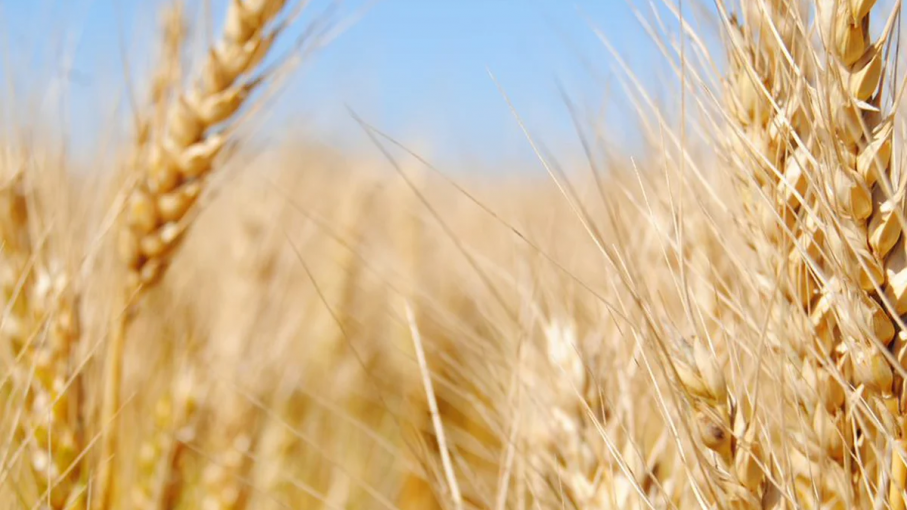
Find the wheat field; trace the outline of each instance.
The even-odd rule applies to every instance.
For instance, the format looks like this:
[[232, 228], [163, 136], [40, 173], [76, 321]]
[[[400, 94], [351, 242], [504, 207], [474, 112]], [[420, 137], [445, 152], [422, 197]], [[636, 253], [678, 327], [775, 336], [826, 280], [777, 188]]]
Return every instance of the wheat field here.
[[[216, 26], [179, 0], [161, 1], [144, 79], [125, 84], [133, 104], [122, 125], [99, 126], [97, 157], [86, 164], [49, 130], [22, 120], [3, 130], [0, 148], [0, 507], [14, 509], [452, 509], [892, 509], [907, 509], [907, 228], [907, 178], [899, 171], [904, 135], [900, 0], [659, 0], [670, 21], [642, 17], [676, 83], [667, 99], [616, 57], [642, 155], [623, 152], [578, 130], [586, 158], [560, 163], [527, 128], [524, 136], [543, 172], [458, 172], [441, 166], [352, 110], [349, 114], [366, 138], [370, 151], [349, 151], [300, 136], [259, 143], [292, 127], [264, 120], [287, 81], [344, 31], [320, 16], [308, 17], [304, 0], [222, 0]], [[523, 127], [519, 109], [513, 106], [513, 124]]]

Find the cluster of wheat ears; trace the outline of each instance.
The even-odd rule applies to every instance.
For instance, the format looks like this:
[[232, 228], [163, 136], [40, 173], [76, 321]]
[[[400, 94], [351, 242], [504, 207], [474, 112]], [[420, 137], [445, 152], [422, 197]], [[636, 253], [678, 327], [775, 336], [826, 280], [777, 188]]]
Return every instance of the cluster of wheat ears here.
[[[223, 24], [197, 59], [186, 57], [193, 30], [181, 1], [166, 4], [155, 66], [146, 87], [137, 84], [126, 142], [88, 171], [23, 121], [0, 145], [0, 507], [37, 510], [322, 508], [451, 509], [907, 509], [907, 268], [907, 175], [899, 170], [905, 123], [898, 109], [904, 87], [900, 64], [900, 2], [879, 0], [714, 0], [706, 10], [666, 0], [643, 21], [677, 82], [673, 106], [658, 102], [616, 52], [626, 95], [639, 113], [637, 138], [651, 149], [643, 160], [603, 148], [580, 130], [588, 164], [566, 169], [540, 148], [536, 152], [547, 177], [454, 177], [354, 115], [380, 159], [354, 158], [312, 143], [255, 146], [258, 113], [311, 45], [278, 56], [273, 48], [303, 24], [305, 1], [225, 0]], [[299, 40], [325, 40], [329, 31], [312, 21]]]

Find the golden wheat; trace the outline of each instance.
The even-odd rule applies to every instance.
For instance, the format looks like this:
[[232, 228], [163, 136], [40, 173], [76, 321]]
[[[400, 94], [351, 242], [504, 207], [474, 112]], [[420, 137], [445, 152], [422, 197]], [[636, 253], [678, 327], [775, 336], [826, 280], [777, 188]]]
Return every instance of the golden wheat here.
[[121, 257], [130, 270], [135, 285], [146, 285], [154, 282], [166, 265], [169, 254], [176, 247], [190, 220], [189, 211], [203, 190], [215, 158], [228, 140], [229, 130], [223, 125], [241, 108], [262, 78], [253, 75], [267, 54], [280, 28], [272, 23], [284, 7], [285, 0], [232, 1], [229, 6], [222, 39], [213, 46], [202, 68], [201, 79], [196, 85], [180, 93], [169, 106], [166, 123], [152, 130], [160, 134], [152, 143], [140, 183], [130, 195], [127, 212], [127, 227], [121, 239]]
[[[273, 41], [299, 18], [285, 0], [230, 0], [224, 5], [225, 23], [194, 70], [183, 67], [191, 36], [188, 10], [177, 0], [164, 11], [159, 52], [144, 104], [138, 105], [126, 164], [111, 165], [112, 203], [96, 200], [89, 177], [43, 178], [51, 153], [11, 140], [0, 164], [0, 367], [9, 373], [0, 378], [0, 506], [92, 509], [451, 508], [794, 509], [905, 508], [906, 336], [900, 317], [907, 312], [907, 253], [902, 224], [906, 180], [900, 173], [896, 59], [898, 6], [866, 0], [763, 0], [716, 3], [728, 65], [694, 32], [660, 42], [684, 89], [680, 134], [641, 86], [626, 92], [640, 113], [647, 152], [641, 160], [611, 153], [612, 171], [589, 179], [538, 155], [555, 183], [491, 176], [453, 178], [366, 125], [386, 161], [346, 158], [314, 145], [271, 149], [213, 196], [214, 178], [244, 148], [237, 129], [263, 101]], [[122, 211], [114, 243], [106, 234]]]

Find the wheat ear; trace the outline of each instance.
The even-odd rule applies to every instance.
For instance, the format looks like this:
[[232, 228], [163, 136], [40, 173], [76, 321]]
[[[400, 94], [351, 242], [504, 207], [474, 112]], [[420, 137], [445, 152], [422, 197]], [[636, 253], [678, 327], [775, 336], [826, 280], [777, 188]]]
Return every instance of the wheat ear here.
[[[194, 207], [213, 169], [214, 160], [228, 139], [227, 126], [238, 110], [246, 103], [254, 89], [263, 79], [255, 73], [267, 55], [281, 27], [274, 22], [287, 6], [286, 0], [229, 0], [222, 37], [210, 50], [201, 71], [200, 79], [177, 96], [170, 105], [164, 125], [151, 131], [160, 134], [149, 142], [148, 159], [144, 163], [138, 183], [130, 192], [125, 213], [126, 224], [119, 241], [120, 256], [129, 273], [125, 302], [130, 303], [143, 290], [158, 280], [192, 220]], [[102, 423], [113, 419], [120, 404], [119, 388], [121, 365], [128, 315], [123, 313], [115, 321], [107, 348], [105, 374], [106, 383], [101, 412]], [[97, 508], [103, 508], [111, 497], [112, 470], [106, 464], [98, 478]], [[110, 455], [115, 450], [116, 434], [111, 432], [103, 436], [102, 455]]]
[[160, 128], [160, 134], [151, 144], [144, 174], [130, 196], [126, 213], [127, 226], [121, 239], [121, 258], [129, 268], [133, 285], [150, 285], [160, 276], [191, 220], [191, 211], [213, 168], [213, 161], [228, 139], [224, 126], [247, 101], [260, 79], [254, 73], [267, 54], [279, 30], [273, 23], [285, 6], [285, 0], [232, 0], [228, 7], [225, 28], [220, 41], [213, 46], [203, 66], [201, 79], [175, 98], [169, 108], [165, 125]]
[[[863, 389], [863, 398], [873, 406], [873, 417], [878, 417], [882, 428], [873, 423], [863, 424], [865, 447], [859, 452], [878, 487], [868, 487], [869, 496], [884, 490], [884, 469], [875, 458], [875, 452], [885, 448], [886, 435], [895, 439], [903, 450], [903, 380], [891, 367], [884, 351], [890, 349], [903, 366], [904, 350], [903, 332], [897, 332], [889, 318], [877, 310], [880, 300], [895, 317], [907, 313], [907, 258], [902, 237], [905, 186], [907, 181], [891, 163], [894, 115], [883, 106], [885, 50], [894, 26], [895, 12], [875, 44], [870, 40], [870, 15], [876, 5], [875, 0], [853, 0], [841, 3], [824, 0], [819, 3], [819, 21], [823, 39], [830, 53], [827, 91], [826, 118], [830, 120], [834, 143], [825, 160], [832, 207], [844, 221], [840, 222], [840, 237], [845, 238], [845, 273], [862, 293], [857, 301], [863, 308], [854, 308], [858, 316], [872, 317], [866, 329], [872, 334], [855, 334], [843, 352], [853, 366], [853, 382]], [[894, 508], [904, 508], [903, 489], [904, 483], [901, 454], [893, 450], [891, 457], [889, 504]]]
[[[785, 291], [791, 307], [800, 307], [812, 319], [818, 343], [795, 345], [803, 358], [797, 376], [807, 380], [806, 389], [796, 394], [795, 402], [809, 425], [791, 433], [799, 437], [798, 449], [792, 453], [799, 500], [811, 508], [829, 504], [835, 506], [852, 504], [850, 452], [852, 447], [850, 430], [852, 413], [846, 407], [845, 391], [824, 391], [838, 386], [841, 379], [839, 348], [842, 344], [837, 324], [828, 322], [834, 316], [843, 291], [826, 276], [825, 251], [834, 232], [827, 228], [817, 210], [817, 171], [815, 163], [815, 113], [811, 106], [813, 94], [808, 81], [794, 70], [785, 54], [794, 55], [793, 48], [808, 45], [798, 28], [804, 18], [791, 1], [753, 2], [758, 8], [740, 26], [733, 18], [729, 24], [732, 46], [730, 97], [741, 127], [744, 150], [736, 150], [742, 158], [746, 197], [755, 197], [748, 206], [769, 245], [765, 252], [773, 262], [768, 274], [776, 274], [786, 267]], [[817, 471], [828, 473], [816, 487], [811, 474]], [[780, 30], [783, 24], [794, 28], [786, 33]], [[779, 251], [788, 256], [771, 258]], [[794, 61], [802, 71], [803, 61]]]
[[[788, 243], [788, 297], [810, 316], [816, 340], [799, 346], [804, 357], [803, 376], [812, 383], [811, 393], [833, 398], [799, 398], [812, 424], [812, 444], [803, 450], [805, 471], [797, 475], [804, 486], [812, 483], [808, 472], [840, 468], [842, 480], [832, 494], [819, 492], [819, 504], [849, 505], [878, 499], [885, 477], [875, 458], [886, 435], [901, 436], [902, 383], [888, 362], [886, 350], [903, 359], [903, 339], [889, 316], [907, 313], [907, 260], [901, 230], [905, 179], [891, 168], [893, 117], [883, 106], [884, 49], [893, 28], [894, 12], [878, 41], [872, 44], [869, 33], [870, 15], [877, 3], [873, 0], [817, 0], [816, 17], [829, 58], [814, 78], [804, 74], [785, 88], [735, 86], [736, 95], [760, 105], [756, 110], [770, 114], [743, 119], [759, 126], [753, 139], [769, 171], [757, 171], [757, 179], [764, 184], [762, 193], [775, 201], [776, 213], [767, 216], [783, 233], [772, 238], [783, 248]], [[782, 58], [774, 58], [774, 71], [785, 70], [789, 76], [798, 74]], [[846, 398], [850, 391], [830, 391], [822, 385], [844, 386], [849, 390], [859, 390], [860, 397]], [[891, 472], [902, 473], [899, 455], [893, 456]], [[889, 493], [890, 505], [898, 506], [901, 490]], [[903, 481], [894, 475], [890, 486], [903, 488]], [[807, 499], [813, 491], [807, 486], [799, 492]], [[752, 70], [759, 60], [743, 61]], [[862, 431], [855, 445], [852, 431]], [[782, 22], [777, 17], [769, 21], [777, 26]]]
[[3, 213], [0, 222], [0, 239], [3, 245], [2, 257], [3, 285], [2, 303], [4, 311], [0, 337], [12, 347], [20, 362], [16, 369], [15, 379], [22, 387], [25, 397], [21, 434], [26, 443], [30, 466], [39, 492], [39, 499], [52, 509], [77, 508], [82, 504], [82, 464], [80, 456], [84, 446], [81, 417], [80, 378], [74, 363], [73, 351], [80, 337], [77, 297], [65, 272], [57, 268], [52, 269], [40, 259], [43, 254], [30, 232], [29, 219], [32, 201], [27, 195], [24, 175], [17, 172], [11, 181], [0, 186], [0, 201]]

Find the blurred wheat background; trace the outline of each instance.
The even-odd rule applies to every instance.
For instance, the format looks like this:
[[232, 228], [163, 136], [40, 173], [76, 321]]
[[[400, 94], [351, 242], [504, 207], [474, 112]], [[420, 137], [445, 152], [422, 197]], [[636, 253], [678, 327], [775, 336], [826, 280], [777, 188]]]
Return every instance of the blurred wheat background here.
[[278, 0], [6, 1], [0, 9], [0, 507], [20, 509], [634, 509], [905, 509], [907, 503], [907, 245], [903, 236], [907, 182], [901, 171], [901, 3], [882, 0], [584, 0], [572, 3]]

